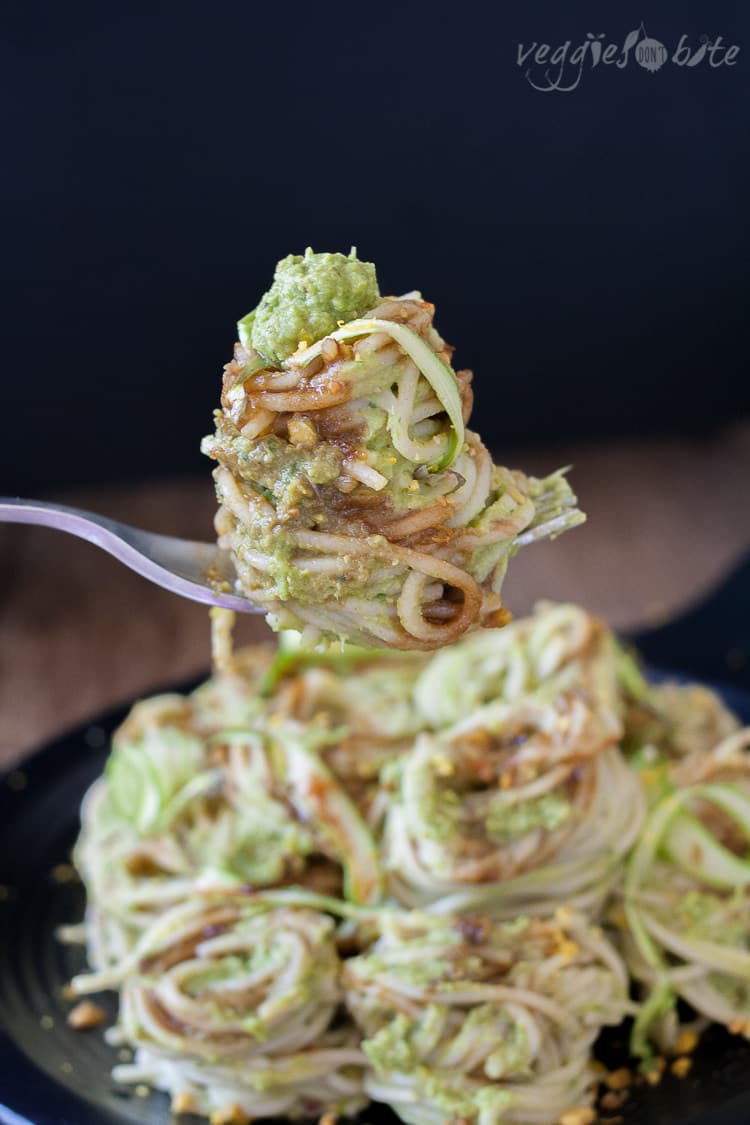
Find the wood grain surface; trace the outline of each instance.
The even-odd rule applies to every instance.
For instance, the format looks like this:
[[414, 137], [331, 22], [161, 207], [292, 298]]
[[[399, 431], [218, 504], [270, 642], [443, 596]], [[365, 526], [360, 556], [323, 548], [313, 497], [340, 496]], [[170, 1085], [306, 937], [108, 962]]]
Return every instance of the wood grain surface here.
[[[596, 446], [515, 452], [510, 462], [538, 475], [561, 464], [573, 464], [571, 479], [589, 519], [586, 525], [552, 543], [536, 545], [522, 552], [511, 565], [505, 589], [505, 603], [517, 614], [526, 612], [537, 598], [574, 599], [621, 628], [659, 622], [677, 613], [710, 589], [750, 546], [750, 423], [739, 423], [707, 438], [669, 438], [622, 441]], [[0, 766], [8, 766], [44, 740], [114, 704], [203, 672], [210, 662], [207, 610], [152, 586], [88, 544], [45, 529], [0, 525]], [[78, 489], [45, 497], [94, 510], [138, 526], [191, 538], [212, 539], [213, 491], [208, 473], [205, 478], [143, 483], [136, 486]], [[247, 617], [237, 630], [240, 642], [267, 635], [263, 620]]]

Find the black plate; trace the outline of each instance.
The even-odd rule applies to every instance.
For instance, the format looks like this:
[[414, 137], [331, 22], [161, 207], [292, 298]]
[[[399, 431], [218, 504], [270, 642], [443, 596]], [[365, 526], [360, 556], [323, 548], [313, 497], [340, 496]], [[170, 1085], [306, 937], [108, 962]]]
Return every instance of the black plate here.
[[[68, 1028], [65, 1016], [70, 1006], [61, 993], [66, 982], [84, 966], [83, 950], [63, 945], [54, 938], [56, 926], [81, 919], [84, 904], [81, 884], [58, 882], [51, 876], [55, 866], [66, 862], [78, 831], [78, 808], [86, 788], [102, 770], [112, 732], [128, 711], [125, 707], [63, 737], [25, 761], [20, 769], [0, 779], [0, 1123], [4, 1125], [125, 1125], [132, 1122], [166, 1125], [173, 1121], [165, 1095], [141, 1096], [114, 1086], [109, 1075], [117, 1053], [106, 1045], [99, 1029], [76, 1033]], [[750, 1120], [750, 1044], [714, 1028], [699, 1046], [690, 1076], [680, 1080], [668, 1074], [658, 1087], [635, 1087], [619, 1115], [620, 1125], [747, 1125]], [[609, 1066], [627, 1064], [623, 1031], [606, 1035], [601, 1053]], [[727, 702], [746, 722], [750, 722], [750, 694], [730, 688], [721, 690]], [[367, 1122], [385, 1125], [396, 1120], [386, 1108], [375, 1107], [366, 1111]], [[197, 1122], [196, 1118], [181, 1117], [179, 1122]]]

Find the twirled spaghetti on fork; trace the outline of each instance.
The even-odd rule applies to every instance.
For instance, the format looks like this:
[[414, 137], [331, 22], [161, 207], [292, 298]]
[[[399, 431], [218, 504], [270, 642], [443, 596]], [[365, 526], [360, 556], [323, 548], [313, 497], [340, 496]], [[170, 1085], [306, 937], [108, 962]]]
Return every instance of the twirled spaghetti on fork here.
[[[220, 507], [215, 521], [220, 544], [232, 554], [242, 592], [265, 609], [274, 628], [302, 628], [307, 641], [340, 636], [360, 644], [428, 650], [447, 645], [474, 627], [503, 624], [508, 617], [499, 595], [508, 562], [521, 546], [575, 526], [584, 518], [561, 471], [541, 480], [495, 465], [479, 436], [466, 428], [472, 409], [471, 372], [451, 368], [452, 351], [433, 326], [434, 307], [416, 294], [380, 300], [374, 278], [353, 296], [348, 287], [331, 314], [325, 304], [343, 269], [346, 277], [368, 264], [344, 256], [308, 253], [279, 263], [274, 285], [255, 312], [239, 324], [241, 340], [225, 373], [215, 433], [204, 440], [202, 450], [219, 462], [214, 474]], [[297, 316], [284, 348], [269, 342], [268, 327], [275, 328], [291, 307]], [[310, 302], [323, 318], [306, 315]]]

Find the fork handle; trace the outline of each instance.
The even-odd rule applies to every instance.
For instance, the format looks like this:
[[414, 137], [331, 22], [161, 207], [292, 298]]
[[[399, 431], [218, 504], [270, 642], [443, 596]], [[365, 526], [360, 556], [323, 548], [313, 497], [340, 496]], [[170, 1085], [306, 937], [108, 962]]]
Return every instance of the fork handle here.
[[[138, 529], [92, 512], [60, 504], [12, 497], [0, 497], [0, 522], [41, 525], [53, 529], [63, 531], [85, 540], [102, 549], [132, 570], [153, 583], [196, 602], [254, 613], [260, 609], [236, 594], [220, 592], [211, 587], [204, 575], [216, 560], [216, 544], [192, 543]], [[183, 548], [189, 548], [194, 564], [187, 569], [180, 557]], [[155, 548], [171, 566], [163, 565], [151, 557]]]
[[117, 546], [122, 541], [115, 530], [116, 526], [115, 521], [84, 510], [56, 503], [12, 497], [0, 497], [0, 522], [4, 522], [39, 525], [66, 532], [88, 541], [119, 557]]

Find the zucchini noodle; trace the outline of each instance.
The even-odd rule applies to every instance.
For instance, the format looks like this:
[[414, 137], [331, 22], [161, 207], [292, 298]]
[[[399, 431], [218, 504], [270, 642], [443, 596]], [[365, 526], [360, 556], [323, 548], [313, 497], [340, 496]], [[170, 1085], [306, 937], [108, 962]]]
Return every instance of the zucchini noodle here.
[[652, 807], [642, 835], [629, 861], [624, 888], [624, 916], [620, 918], [623, 949], [632, 975], [644, 985], [645, 1001], [633, 1030], [632, 1047], [636, 1053], [649, 1055], [648, 1036], [667, 1048], [673, 1045], [680, 1028], [676, 1000], [683, 999], [696, 1013], [750, 1035], [750, 728], [733, 732], [708, 751], [697, 747], [674, 761], [654, 759], [642, 769], [647, 789], [652, 795]]
[[136, 1054], [113, 1072], [116, 1082], [148, 1085], [171, 1096], [174, 1109], [234, 1123], [261, 1117], [356, 1113], [371, 1099], [387, 1103], [410, 1125], [550, 1125], [594, 1099], [592, 1048], [601, 1028], [634, 1014], [633, 1051], [646, 1060], [655, 1047], [675, 1050], [684, 1013], [738, 1030], [750, 1028], [750, 736], [712, 693], [694, 686], [649, 684], [606, 627], [577, 606], [541, 603], [532, 615], [500, 630], [473, 632], [439, 653], [381, 651], [352, 646], [315, 653], [299, 634], [283, 633], [279, 644], [232, 652], [230, 613], [213, 613], [215, 675], [189, 695], [167, 694], [137, 703], [114, 737], [106, 770], [84, 798], [75, 861], [88, 891], [85, 925], [90, 970], [71, 982], [78, 996], [114, 988], [119, 994], [119, 1017], [107, 1037]]
[[374, 842], [360, 812], [314, 749], [332, 738], [329, 732], [290, 721], [255, 722], [256, 729], [228, 727], [211, 732], [203, 727], [206, 717], [200, 708], [206, 693], [197, 692], [190, 700], [168, 695], [138, 704], [115, 738], [106, 773], [88, 792], [82, 809], [83, 829], [74, 857], [89, 890], [88, 930], [91, 963], [98, 968], [115, 963], [162, 910], [182, 901], [197, 887], [278, 885], [291, 882], [332, 890], [356, 901], [378, 897], [381, 875]]
[[508, 620], [499, 595], [509, 560], [522, 546], [576, 526], [584, 520], [562, 471], [539, 479], [495, 465], [478, 435], [466, 428], [472, 405], [471, 372], [451, 368], [452, 350], [432, 326], [434, 307], [416, 296], [386, 299], [313, 343], [303, 344], [283, 361], [270, 363], [252, 346], [246, 323], [232, 362], [226, 366], [215, 432], [203, 440], [202, 451], [218, 462], [214, 475], [219, 506], [215, 522], [219, 543], [234, 559], [238, 590], [266, 610], [272, 628], [302, 630], [306, 645], [341, 637], [359, 645], [421, 650], [443, 647], [479, 625], [496, 626]]
[[612, 712], [610, 723], [620, 717], [621, 710], [616, 648], [611, 633], [597, 620], [575, 605], [539, 602], [534, 615], [508, 625], [500, 632], [478, 632], [433, 657], [422, 672], [416, 685], [415, 696], [425, 722], [434, 728], [448, 726], [468, 718], [474, 723], [479, 708], [489, 703], [512, 703], [532, 693], [550, 698], [567, 689], [574, 688], [579, 695], [585, 690], [589, 703], [597, 713]]

